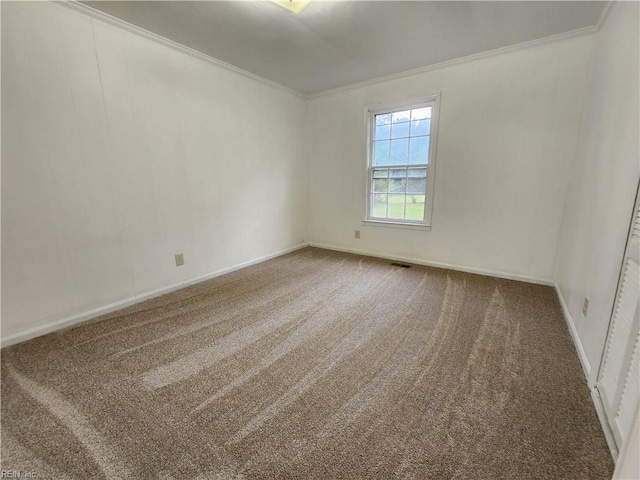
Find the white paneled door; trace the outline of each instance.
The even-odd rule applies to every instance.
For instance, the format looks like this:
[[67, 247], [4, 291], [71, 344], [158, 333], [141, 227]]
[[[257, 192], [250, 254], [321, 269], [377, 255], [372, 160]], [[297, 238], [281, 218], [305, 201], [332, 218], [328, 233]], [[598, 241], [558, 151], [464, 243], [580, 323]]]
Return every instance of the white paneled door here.
[[640, 198], [636, 204], [623, 263], [606, 344], [597, 384], [597, 388], [610, 426], [619, 450], [633, 425], [633, 417], [640, 398], [640, 287]]

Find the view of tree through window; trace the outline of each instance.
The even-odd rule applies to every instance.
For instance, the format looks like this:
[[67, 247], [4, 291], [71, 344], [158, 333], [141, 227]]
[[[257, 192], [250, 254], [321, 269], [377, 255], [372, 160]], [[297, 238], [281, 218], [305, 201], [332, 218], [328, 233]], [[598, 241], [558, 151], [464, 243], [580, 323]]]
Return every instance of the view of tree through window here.
[[419, 222], [425, 221], [425, 207], [432, 107], [428, 106], [417, 108], [374, 114], [373, 137], [370, 164], [371, 197], [369, 217], [375, 219], [390, 219]]

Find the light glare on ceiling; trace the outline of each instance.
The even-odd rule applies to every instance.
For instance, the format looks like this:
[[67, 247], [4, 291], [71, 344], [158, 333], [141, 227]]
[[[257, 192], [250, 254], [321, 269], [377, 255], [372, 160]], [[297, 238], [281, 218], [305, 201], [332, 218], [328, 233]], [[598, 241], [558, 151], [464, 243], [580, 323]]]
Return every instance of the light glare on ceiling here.
[[271, 0], [275, 3], [286, 9], [295, 13], [296, 14], [300, 13], [308, 4], [310, 0]]

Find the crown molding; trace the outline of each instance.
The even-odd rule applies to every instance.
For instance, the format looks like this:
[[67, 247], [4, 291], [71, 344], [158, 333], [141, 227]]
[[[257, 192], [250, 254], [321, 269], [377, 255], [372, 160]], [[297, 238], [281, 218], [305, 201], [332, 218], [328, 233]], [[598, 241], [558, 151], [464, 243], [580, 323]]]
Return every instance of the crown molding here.
[[191, 56], [293, 95], [302, 99], [311, 100], [393, 80], [399, 79], [496, 56], [598, 32], [606, 21], [612, 6], [616, 2], [612, 0], [607, 1], [595, 25], [546, 37], [499, 48], [409, 70], [379, 77], [307, 95], [278, 83], [255, 74], [218, 59], [132, 24], [82, 3], [77, 0], [53, 0], [52, 3], [66, 7], [88, 16]]
[[615, 2], [614, 0], [608, 0], [605, 4], [601, 13], [596, 23], [595, 27], [597, 31], [600, 31], [605, 23], [607, 19], [612, 7]]
[[471, 62], [544, 45], [581, 36], [593, 34], [597, 32], [597, 26], [589, 26], [575, 30], [512, 45], [470, 55], [397, 73], [379, 77], [320, 92], [306, 96], [307, 100], [316, 99], [322, 97], [336, 94], [359, 88], [389, 81], [417, 75], [444, 68]]
[[127, 22], [75, 0], [55, 0], [50, 2], [65, 7], [121, 29], [181, 52], [227, 70], [241, 75], [269, 86], [293, 95], [302, 99], [306, 99], [305, 95], [281, 84], [267, 79], [208, 55], [196, 50]]

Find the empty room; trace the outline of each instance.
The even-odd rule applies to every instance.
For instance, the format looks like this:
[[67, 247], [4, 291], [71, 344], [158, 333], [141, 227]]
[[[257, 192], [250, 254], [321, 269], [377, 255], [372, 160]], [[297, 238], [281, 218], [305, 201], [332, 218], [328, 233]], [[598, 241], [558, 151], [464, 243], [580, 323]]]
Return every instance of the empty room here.
[[1, 477], [51, 479], [612, 479], [640, 479], [640, 97], [640, 3], [617, 1], [351, 1], [347, 0], [123, 1], [1, 1]]

